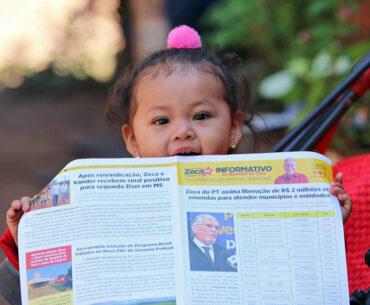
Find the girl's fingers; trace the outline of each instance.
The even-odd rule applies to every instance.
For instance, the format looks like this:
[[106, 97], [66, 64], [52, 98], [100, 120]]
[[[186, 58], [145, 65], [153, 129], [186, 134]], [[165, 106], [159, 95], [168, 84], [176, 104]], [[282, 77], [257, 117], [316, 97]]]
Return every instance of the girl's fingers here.
[[346, 193], [343, 186], [343, 175], [342, 173], [338, 173], [335, 178], [335, 179], [331, 184], [329, 190], [330, 194], [331, 194], [338, 197], [340, 203], [342, 214], [343, 223], [345, 223], [349, 217], [350, 214], [352, 209], [352, 200]]
[[10, 218], [14, 218], [16, 215], [16, 213], [14, 209], [10, 208], [7, 210], [7, 217]]
[[21, 201], [22, 209], [25, 213], [26, 212], [30, 209], [30, 203], [32, 199], [29, 197], [22, 197], [20, 201]]
[[21, 200], [15, 200], [11, 203], [11, 207], [8, 209], [7, 213], [7, 217], [14, 219], [22, 215], [24, 211], [25, 212], [26, 212], [30, 210], [30, 205], [31, 199], [32, 198], [24, 196], [26, 197], [22, 197]]
[[20, 209], [22, 205], [20, 201], [18, 200], [14, 200], [11, 204], [11, 209], [16, 210]]
[[18, 245], [17, 235], [19, 222], [24, 212], [26, 212], [30, 210], [30, 203], [32, 199], [29, 197], [23, 197], [19, 200], [15, 200], [11, 203], [11, 207], [8, 209], [7, 214], [7, 222], [9, 229], [16, 244]]
[[343, 174], [342, 173], [338, 173], [335, 178], [335, 182], [337, 182], [341, 184], [343, 183]]
[[331, 186], [329, 189], [330, 194], [337, 196], [338, 196], [339, 199], [339, 195], [344, 194], [345, 194], [345, 192], [343, 188], [341, 187], [335, 186]]
[[339, 195], [340, 204], [344, 207], [351, 210], [352, 208], [352, 199], [346, 194], [343, 194]]
[[343, 184], [343, 177], [342, 173], [338, 173], [335, 178], [335, 180], [331, 182], [331, 188], [335, 188], [337, 187], [344, 191]]
[[9, 219], [14, 219], [18, 217], [19, 217], [20, 214], [24, 214], [20, 212], [22, 212], [22, 204], [19, 200], [15, 200], [11, 203], [11, 207], [7, 210], [7, 217], [11, 218]]

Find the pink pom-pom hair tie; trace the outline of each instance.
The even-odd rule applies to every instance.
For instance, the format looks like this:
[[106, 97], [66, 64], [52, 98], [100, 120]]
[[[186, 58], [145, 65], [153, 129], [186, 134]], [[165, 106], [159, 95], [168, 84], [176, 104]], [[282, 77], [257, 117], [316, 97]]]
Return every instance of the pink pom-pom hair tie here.
[[167, 39], [167, 49], [178, 49], [182, 48], [189, 49], [197, 49], [202, 47], [201, 39], [197, 31], [190, 27], [185, 25], [181, 25], [181, 26], [176, 27], [170, 31], [170, 32]]

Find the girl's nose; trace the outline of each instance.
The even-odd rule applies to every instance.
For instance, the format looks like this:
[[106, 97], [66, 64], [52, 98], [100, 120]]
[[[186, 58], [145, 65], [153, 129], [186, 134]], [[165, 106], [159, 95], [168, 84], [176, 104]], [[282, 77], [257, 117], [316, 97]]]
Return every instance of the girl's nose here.
[[194, 130], [190, 122], [188, 122], [184, 120], [183, 120], [174, 124], [173, 129], [173, 139], [176, 140], [189, 140], [193, 138], [194, 138], [195, 134]]

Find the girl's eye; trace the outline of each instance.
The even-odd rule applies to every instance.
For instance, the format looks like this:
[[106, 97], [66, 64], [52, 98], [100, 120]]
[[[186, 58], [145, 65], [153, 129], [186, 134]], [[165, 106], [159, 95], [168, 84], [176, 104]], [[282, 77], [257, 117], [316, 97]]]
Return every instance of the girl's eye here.
[[168, 122], [170, 121], [166, 118], [159, 118], [155, 120], [154, 123], [154, 124], [158, 125], [162, 125], [170, 123]]
[[210, 114], [205, 112], [203, 112], [196, 114], [193, 118], [193, 120], [204, 120], [210, 118]]

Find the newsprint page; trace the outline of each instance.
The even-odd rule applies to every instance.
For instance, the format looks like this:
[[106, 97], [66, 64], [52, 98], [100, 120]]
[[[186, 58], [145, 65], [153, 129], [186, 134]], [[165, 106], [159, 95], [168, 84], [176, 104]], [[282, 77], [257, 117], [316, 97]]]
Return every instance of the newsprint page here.
[[31, 211], [23, 216], [19, 229], [19, 252], [22, 295], [22, 304], [42, 305], [59, 304], [181, 304], [191, 305], [220, 304], [275, 304], [349, 304], [349, 299], [342, 219], [338, 200], [329, 194], [328, 187], [333, 178], [330, 160], [319, 154], [308, 152], [179, 157], [132, 159], [85, 159], [72, 161], [33, 199]]

